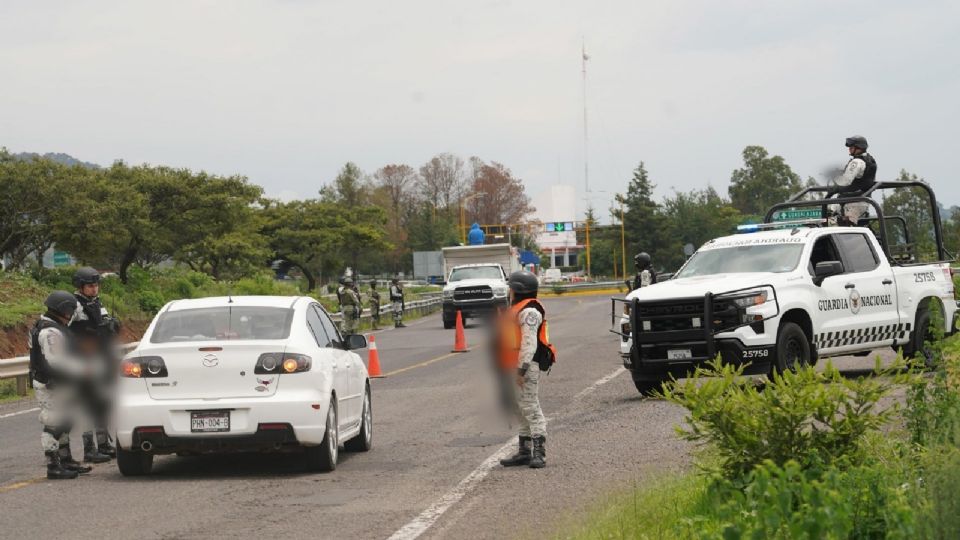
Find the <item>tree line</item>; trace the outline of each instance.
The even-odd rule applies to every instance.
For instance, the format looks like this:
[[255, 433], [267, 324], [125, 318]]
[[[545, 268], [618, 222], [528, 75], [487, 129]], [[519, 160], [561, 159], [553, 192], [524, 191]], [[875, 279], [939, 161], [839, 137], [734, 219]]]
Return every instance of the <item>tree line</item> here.
[[7, 269], [24, 269], [51, 247], [68, 252], [81, 263], [115, 270], [125, 283], [132, 265], [147, 268], [170, 260], [218, 278], [233, 279], [261, 270], [271, 263], [298, 270], [304, 276], [309, 290], [340, 275], [347, 265], [367, 275], [410, 271], [414, 250], [435, 250], [460, 242], [461, 205], [467, 194], [484, 193], [483, 197], [470, 197], [462, 212], [467, 222], [502, 223], [525, 223], [533, 210], [521, 180], [502, 164], [442, 152], [417, 169], [405, 164], [389, 164], [369, 174], [350, 162], [311, 199], [282, 201], [265, 197], [262, 188], [240, 175], [222, 176], [163, 166], [131, 165], [118, 161], [109, 167], [68, 166], [40, 156], [21, 158], [0, 147], [0, 257], [9, 262]]

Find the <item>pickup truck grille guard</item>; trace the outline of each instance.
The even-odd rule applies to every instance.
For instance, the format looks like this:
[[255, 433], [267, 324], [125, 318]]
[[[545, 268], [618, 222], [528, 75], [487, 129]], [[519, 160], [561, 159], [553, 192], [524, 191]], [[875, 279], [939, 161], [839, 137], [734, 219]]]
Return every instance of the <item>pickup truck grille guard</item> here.
[[[686, 347], [702, 352], [682, 361], [687, 363], [714, 359], [719, 351], [715, 335], [775, 318], [781, 314], [775, 288], [768, 283], [714, 294], [709, 292], [701, 296], [642, 302], [637, 299], [631, 300], [612, 298], [611, 315], [612, 332], [622, 337], [625, 342], [629, 338], [633, 339], [632, 347], [637, 361], [644, 361], [642, 345], [673, 345]], [[743, 322], [744, 308], [739, 307], [732, 301], [736, 298], [750, 295], [744, 293], [760, 290], [771, 290], [776, 308], [775, 313], [762, 319]], [[617, 307], [622, 304], [630, 304], [630, 333], [623, 332], [617, 327], [618, 315], [624, 310]], [[644, 323], [648, 323], [649, 330], [644, 330]], [[695, 319], [699, 319], [699, 325], [695, 325]]]

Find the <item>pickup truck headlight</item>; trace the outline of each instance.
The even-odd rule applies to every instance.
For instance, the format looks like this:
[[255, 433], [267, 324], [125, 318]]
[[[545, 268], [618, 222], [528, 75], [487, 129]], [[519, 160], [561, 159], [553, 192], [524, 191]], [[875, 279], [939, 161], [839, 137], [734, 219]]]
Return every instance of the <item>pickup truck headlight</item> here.
[[764, 290], [745, 296], [738, 297], [732, 299], [737, 307], [745, 309], [750, 307], [762, 305], [768, 301], [768, 292]]
[[454, 295], [454, 291], [452, 289], [450, 290], [443, 290], [442, 293], [442, 298], [445, 299], [452, 299]]
[[508, 288], [506, 287], [495, 287], [494, 289], [493, 287], [493, 292], [494, 296], [499, 297], [504, 297], [506, 296], [508, 292]]

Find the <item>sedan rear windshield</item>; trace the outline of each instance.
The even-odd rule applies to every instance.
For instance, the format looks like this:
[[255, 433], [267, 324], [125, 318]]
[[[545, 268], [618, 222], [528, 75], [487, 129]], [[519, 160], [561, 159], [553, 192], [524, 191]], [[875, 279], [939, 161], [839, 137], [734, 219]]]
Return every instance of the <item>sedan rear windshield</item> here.
[[167, 311], [160, 315], [150, 339], [150, 343], [163, 343], [189, 341], [258, 340], [284, 339], [289, 336], [294, 310], [286, 308], [243, 306], [220, 307]]
[[677, 274], [674, 279], [697, 276], [730, 273], [772, 272], [776, 273], [789, 272], [796, 268], [803, 248], [802, 244], [790, 244], [747, 245], [734, 247], [702, 250], [694, 254]]
[[448, 281], [453, 282], [469, 279], [503, 279], [503, 275], [499, 267], [488, 266], [482, 267], [474, 267], [458, 268], [453, 270]]

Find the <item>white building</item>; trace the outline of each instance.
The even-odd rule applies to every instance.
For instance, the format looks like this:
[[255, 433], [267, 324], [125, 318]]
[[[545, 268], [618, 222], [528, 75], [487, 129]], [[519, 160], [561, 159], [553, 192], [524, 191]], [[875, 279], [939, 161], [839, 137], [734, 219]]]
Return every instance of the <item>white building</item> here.
[[575, 228], [576, 216], [576, 192], [574, 187], [570, 185], [553, 185], [546, 191], [539, 194], [532, 199], [536, 210], [534, 217], [544, 224], [535, 240], [543, 252], [551, 256], [552, 267], [570, 267], [577, 266], [577, 257], [585, 247], [577, 243]]

